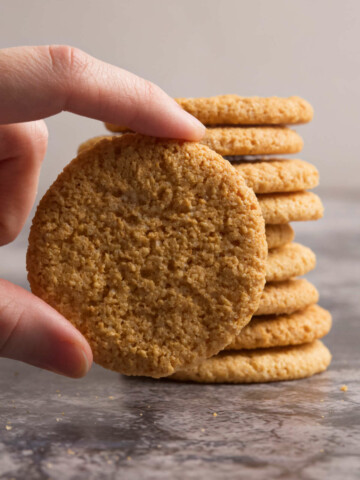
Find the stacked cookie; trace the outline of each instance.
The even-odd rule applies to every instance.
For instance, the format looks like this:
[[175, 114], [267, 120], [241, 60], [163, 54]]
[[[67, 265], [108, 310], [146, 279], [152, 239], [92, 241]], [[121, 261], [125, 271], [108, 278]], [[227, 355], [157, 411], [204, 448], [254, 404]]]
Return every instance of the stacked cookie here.
[[[294, 242], [294, 232], [289, 222], [318, 220], [323, 216], [323, 206], [319, 197], [308, 190], [318, 186], [318, 171], [314, 166], [302, 160], [279, 158], [275, 155], [294, 154], [300, 152], [303, 146], [303, 139], [292, 129], [285, 126], [310, 122], [314, 111], [309, 103], [298, 97], [282, 98], [240, 97], [235, 94], [206, 98], [178, 98], [178, 103], [208, 127], [202, 142], [229, 160], [256, 194], [265, 220], [268, 249], [266, 284], [258, 311], [252, 320], [222, 353], [184, 372], [176, 372], [171, 378], [178, 380], [190, 380], [202, 382], [215, 382], [248, 383], [301, 378], [323, 371], [330, 362], [331, 356], [326, 347], [318, 340], [331, 329], [331, 314], [317, 305], [318, 295], [316, 288], [305, 279], [296, 278], [307, 273], [315, 267], [315, 254], [305, 246]], [[107, 128], [113, 132], [124, 132], [127, 128], [107, 124]]]
[[242, 98], [231, 94], [218, 97], [200, 99], [179, 99], [179, 103], [208, 127], [204, 143], [226, 157], [256, 193], [266, 225], [268, 252], [266, 283], [257, 313], [250, 322], [222, 353], [185, 372], [176, 372], [172, 379], [205, 382], [247, 383], [302, 378], [324, 370], [330, 362], [330, 353], [319, 339], [328, 333], [331, 327], [331, 314], [317, 305], [318, 293], [315, 287], [305, 279], [296, 278], [307, 273], [315, 267], [315, 255], [309, 248], [294, 242], [294, 231], [288, 222], [317, 220], [323, 216], [323, 207], [320, 198], [308, 190], [318, 186], [318, 172], [314, 166], [302, 160], [277, 158], [271, 155], [298, 153], [303, 145], [301, 137], [293, 130], [282, 125], [305, 123], [311, 120], [313, 112], [310, 105], [296, 96], [286, 99], [274, 98]]

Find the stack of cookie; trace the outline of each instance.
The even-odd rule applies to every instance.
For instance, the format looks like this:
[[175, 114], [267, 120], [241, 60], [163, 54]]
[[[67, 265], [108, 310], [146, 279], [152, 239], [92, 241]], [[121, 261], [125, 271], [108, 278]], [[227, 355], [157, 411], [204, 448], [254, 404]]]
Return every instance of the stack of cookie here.
[[194, 99], [179, 99], [179, 103], [208, 127], [204, 143], [226, 157], [240, 173], [256, 194], [265, 220], [268, 252], [266, 283], [257, 313], [251, 321], [222, 353], [185, 372], [177, 372], [172, 378], [179, 380], [190, 380], [202, 382], [213, 382], [248, 383], [301, 378], [323, 371], [330, 362], [330, 353], [319, 339], [328, 333], [331, 327], [331, 314], [316, 304], [319, 296], [315, 287], [305, 279], [295, 278], [305, 274], [315, 267], [315, 255], [309, 248], [294, 242], [294, 231], [288, 222], [317, 220], [323, 216], [323, 207], [320, 198], [309, 190], [318, 185], [318, 172], [314, 166], [302, 160], [277, 158], [272, 155], [298, 153], [304, 144], [295, 131], [282, 125], [305, 123], [311, 120], [313, 113], [311, 106], [305, 101], [297, 97], [285, 99], [275, 98], [243, 98], [233, 95], [226, 95], [212, 98]]
[[[319, 295], [315, 287], [306, 280], [298, 278], [315, 268], [315, 255], [309, 248], [294, 242], [294, 232], [289, 222], [317, 220], [323, 216], [323, 207], [318, 195], [308, 191], [318, 184], [318, 173], [315, 167], [302, 160], [280, 158], [276, 156], [297, 153], [302, 149], [303, 141], [297, 133], [284, 125], [305, 123], [311, 120], [313, 113], [311, 106], [305, 101], [297, 97], [283, 98], [243, 98], [232, 94], [212, 98], [178, 99], [180, 105], [207, 126], [207, 132], [202, 142], [231, 162], [232, 166], [256, 194], [266, 226], [266, 236], [268, 251], [265, 285], [258, 308], [252, 319], [232, 341], [223, 352], [199, 363], [194, 362], [189, 368], [175, 372], [170, 378], [177, 380], [188, 380], [213, 383], [251, 383], [302, 378], [325, 370], [331, 359], [330, 353], [320, 340], [331, 328], [331, 315], [317, 304]], [[79, 147], [79, 151], [87, 150], [105, 136], [88, 140]], [[107, 125], [108, 129], [117, 133], [127, 131], [126, 127]]]

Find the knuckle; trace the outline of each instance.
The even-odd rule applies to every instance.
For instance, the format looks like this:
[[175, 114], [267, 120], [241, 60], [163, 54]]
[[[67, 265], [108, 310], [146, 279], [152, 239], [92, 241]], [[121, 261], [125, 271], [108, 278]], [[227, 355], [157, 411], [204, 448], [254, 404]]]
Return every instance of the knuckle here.
[[81, 50], [71, 46], [67, 45], [49, 45], [48, 48], [52, 69], [56, 72], [64, 73], [70, 76], [70, 77], [86, 66], [86, 54]]

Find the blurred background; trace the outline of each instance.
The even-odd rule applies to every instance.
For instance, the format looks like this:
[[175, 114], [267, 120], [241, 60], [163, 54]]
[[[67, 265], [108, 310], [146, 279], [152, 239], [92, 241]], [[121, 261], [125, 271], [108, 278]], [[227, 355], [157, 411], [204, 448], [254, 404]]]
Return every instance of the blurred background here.
[[[317, 192], [324, 196], [325, 202], [346, 189], [346, 195], [355, 197], [356, 191], [360, 186], [360, 169], [358, 157], [360, 86], [360, 31], [359, 26], [360, 4], [359, 0], [303, 0], [299, 2], [284, 0], [184, 0], [180, 2], [175, 0], [73, 0], [0, 0], [0, 47], [57, 43], [74, 45], [103, 60], [125, 68], [158, 84], [172, 96], [208, 96], [226, 93], [235, 93], [245, 96], [282, 96], [299, 95], [310, 101], [316, 110], [312, 124], [297, 128], [306, 143], [300, 157], [315, 164], [320, 169], [321, 185]], [[66, 113], [47, 119], [50, 134], [48, 150], [39, 185], [38, 201], [61, 170], [74, 156], [79, 143], [92, 136], [106, 133], [100, 122]], [[25, 258], [28, 224], [21, 236], [11, 245], [0, 249], [0, 275], [26, 287]], [[320, 221], [315, 230], [322, 229]], [[313, 228], [313, 224], [301, 228]]]

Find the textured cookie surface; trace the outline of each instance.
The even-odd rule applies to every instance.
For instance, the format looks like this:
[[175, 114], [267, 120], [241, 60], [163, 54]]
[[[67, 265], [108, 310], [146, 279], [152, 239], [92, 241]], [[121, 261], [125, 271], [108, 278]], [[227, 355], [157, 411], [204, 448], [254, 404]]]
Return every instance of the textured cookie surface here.
[[303, 192], [288, 193], [258, 194], [258, 200], [266, 223], [271, 224], [285, 224], [294, 221], [307, 221], [320, 219], [323, 215], [324, 210], [323, 205], [319, 197], [315, 193], [305, 191]]
[[256, 155], [279, 154], [298, 153], [303, 148], [303, 142], [301, 137], [294, 131], [288, 128], [282, 127], [221, 127], [217, 128], [208, 128], [204, 137], [201, 142], [220, 154], [225, 156], [240, 155]]
[[266, 282], [275, 282], [287, 280], [297, 276], [303, 275], [315, 268], [316, 262], [316, 258], [311, 249], [300, 244], [293, 242], [280, 247], [270, 250], [268, 254], [266, 273]]
[[268, 245], [268, 249], [276, 248], [284, 245], [293, 241], [295, 236], [295, 233], [293, 229], [289, 224], [277, 225], [272, 225], [268, 224], [265, 231], [266, 233], [266, 240]]
[[319, 339], [314, 342], [297, 346], [279, 347], [264, 349], [229, 352], [224, 352], [203, 362], [199, 365], [188, 370], [175, 373], [170, 379], [182, 381], [192, 381], [202, 383], [258, 383], [305, 378], [325, 370], [331, 362], [331, 354]]
[[258, 306], [265, 279], [266, 244], [263, 219], [254, 194], [227, 161], [200, 144], [151, 139], [131, 134], [99, 142], [91, 149], [86, 150], [68, 165], [40, 202], [31, 230], [27, 258], [28, 277], [32, 290], [66, 317], [85, 335], [93, 350], [95, 361], [108, 368], [131, 375], [165, 376], [180, 368], [210, 356], [224, 348], [249, 320]]
[[287, 315], [253, 317], [249, 324], [243, 328], [240, 333], [226, 348], [226, 350], [236, 350], [264, 348], [297, 345], [311, 342], [324, 336], [330, 331], [331, 325], [331, 316], [329, 312], [317, 305], [312, 305], [303, 310]]
[[[302, 98], [295, 96], [286, 98], [276, 97], [242, 97], [238, 95], [229, 94], [211, 97], [199, 98], [179, 98], [175, 99], [183, 109], [197, 118], [205, 125], [215, 125], [219, 124], [230, 125], [274, 125], [307, 123], [313, 118], [313, 110], [310, 104]], [[112, 131], [123, 131], [124, 127], [117, 127], [116, 125], [106, 124], [108, 129]]]
[[319, 294], [315, 286], [313, 285], [305, 279], [292, 279], [283, 282], [267, 283], [264, 288], [256, 315], [271, 315], [290, 314], [314, 304], [318, 302], [319, 298]]
[[295, 192], [313, 188], [317, 186], [319, 177], [316, 167], [307, 162], [297, 159], [272, 159], [264, 161], [252, 161], [232, 164], [236, 170], [240, 172], [249, 187], [258, 193]]

